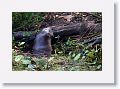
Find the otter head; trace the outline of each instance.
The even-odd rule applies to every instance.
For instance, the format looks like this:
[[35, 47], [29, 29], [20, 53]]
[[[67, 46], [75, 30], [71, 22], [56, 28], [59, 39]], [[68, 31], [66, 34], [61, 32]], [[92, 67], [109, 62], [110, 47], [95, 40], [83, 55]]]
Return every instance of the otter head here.
[[50, 27], [46, 27], [48, 28], [44, 28], [42, 31], [42, 32], [47, 34], [49, 37], [54, 36], [53, 33], [52, 28]]

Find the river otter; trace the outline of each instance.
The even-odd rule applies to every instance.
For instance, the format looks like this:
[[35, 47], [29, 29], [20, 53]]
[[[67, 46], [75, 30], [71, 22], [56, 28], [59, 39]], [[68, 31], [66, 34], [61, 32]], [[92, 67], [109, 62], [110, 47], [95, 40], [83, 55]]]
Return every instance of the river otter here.
[[44, 28], [41, 32], [37, 34], [35, 40], [34, 41], [33, 50], [33, 54], [36, 56], [50, 56], [51, 54], [52, 49], [51, 42], [51, 37], [53, 36], [53, 32], [51, 27], [46, 27], [48, 28]]

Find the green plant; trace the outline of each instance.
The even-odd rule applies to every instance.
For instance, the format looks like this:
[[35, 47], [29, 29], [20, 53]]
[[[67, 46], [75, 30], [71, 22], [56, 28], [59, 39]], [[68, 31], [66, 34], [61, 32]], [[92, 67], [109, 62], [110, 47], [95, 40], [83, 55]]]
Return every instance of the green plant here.
[[41, 13], [35, 12], [30, 13], [32, 12], [13, 12], [12, 15], [12, 27], [13, 31], [17, 31], [22, 29], [23, 30], [30, 29], [34, 27], [36, 30], [39, 26], [39, 23], [43, 20], [42, 15]]

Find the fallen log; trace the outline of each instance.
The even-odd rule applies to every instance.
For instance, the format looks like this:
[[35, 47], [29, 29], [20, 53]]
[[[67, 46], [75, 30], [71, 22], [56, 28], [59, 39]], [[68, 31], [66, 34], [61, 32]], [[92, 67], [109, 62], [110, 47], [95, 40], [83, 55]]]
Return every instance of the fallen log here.
[[87, 29], [84, 23], [79, 23], [75, 24], [66, 26], [54, 27], [52, 27], [53, 31], [55, 37], [59, 35], [60, 37], [69, 36], [76, 35], [80, 35], [84, 33], [84, 31], [88, 30]]
[[35, 31], [20, 31], [16, 32], [13, 32], [12, 35], [13, 36], [15, 40], [20, 40], [28, 38], [32, 35], [35, 34]]
[[[65, 37], [66, 36], [80, 35], [81, 36], [86, 35], [90, 32], [95, 33], [102, 33], [102, 24], [98, 23], [99, 24], [89, 23], [75, 23], [77, 24], [73, 24], [65, 26], [56, 26], [58, 27], [54, 26], [51, 27], [53, 31], [54, 36], [53, 40], [54, 39], [59, 36], [61, 38]], [[36, 33], [32, 31], [28, 32], [32, 35], [27, 36], [29, 35], [24, 35], [25, 30], [24, 32], [20, 31], [22, 32], [13, 32], [13, 37], [14, 35], [15, 40], [23, 41], [27, 42], [32, 41], [35, 39], [37, 33], [39, 33], [41, 30], [38, 32]]]

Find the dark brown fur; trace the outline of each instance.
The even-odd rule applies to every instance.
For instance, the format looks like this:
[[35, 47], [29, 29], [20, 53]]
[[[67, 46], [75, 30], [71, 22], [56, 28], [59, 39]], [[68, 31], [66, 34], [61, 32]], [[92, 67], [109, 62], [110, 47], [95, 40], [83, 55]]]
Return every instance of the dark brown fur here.
[[39, 33], [37, 34], [34, 42], [33, 50], [33, 54], [36, 56], [50, 56], [51, 54], [52, 49], [51, 42], [51, 37], [53, 34], [51, 28], [47, 28], [46, 30], [44, 29]]

